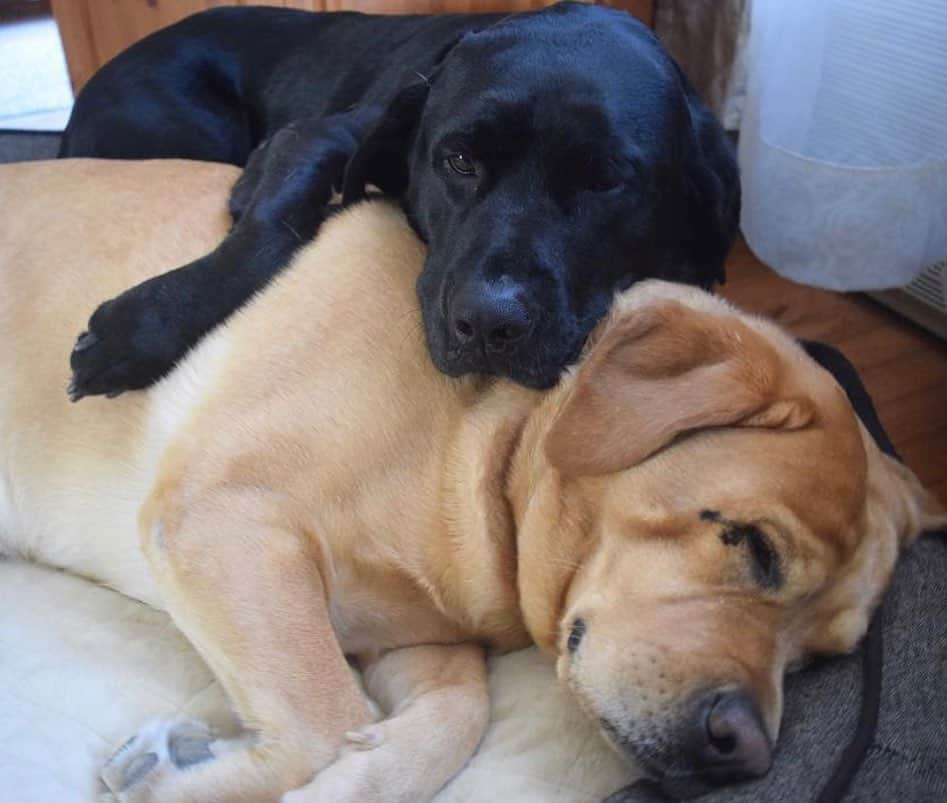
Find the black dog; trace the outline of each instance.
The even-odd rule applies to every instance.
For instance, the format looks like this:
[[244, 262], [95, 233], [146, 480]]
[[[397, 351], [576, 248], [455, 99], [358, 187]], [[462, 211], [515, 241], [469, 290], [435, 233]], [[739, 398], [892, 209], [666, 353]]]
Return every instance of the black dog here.
[[430, 251], [417, 285], [430, 351], [437, 368], [452, 376], [473, 372], [504, 375], [530, 387], [548, 387], [577, 355], [587, 334], [606, 311], [614, 292], [642, 278], [655, 276], [709, 286], [723, 278], [723, 263], [739, 217], [739, 180], [729, 141], [650, 31], [624, 12], [571, 2], [524, 14], [393, 17], [251, 8], [223, 8], [202, 13], [144, 39], [106, 65], [79, 95], [60, 155], [134, 158], [174, 156], [248, 164], [230, 200], [235, 226], [220, 248], [198, 261], [132, 289], [98, 308], [72, 354], [72, 398], [143, 387], [163, 375], [186, 350], [270, 279], [325, 218], [333, 186], [344, 187], [344, 201], [358, 198], [369, 184], [403, 198], [412, 223]]

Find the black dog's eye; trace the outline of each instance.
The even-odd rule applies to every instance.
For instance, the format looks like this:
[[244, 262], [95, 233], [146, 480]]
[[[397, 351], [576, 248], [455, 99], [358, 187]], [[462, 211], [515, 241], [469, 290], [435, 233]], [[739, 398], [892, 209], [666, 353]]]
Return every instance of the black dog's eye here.
[[761, 586], [768, 589], [777, 589], [783, 584], [783, 579], [780, 556], [770, 540], [758, 527], [731, 523], [720, 536], [724, 544], [731, 545], [746, 544], [750, 555], [754, 580]]
[[566, 171], [574, 186], [587, 192], [600, 193], [607, 193], [621, 189], [626, 186], [628, 180], [632, 173], [630, 164], [622, 159], [617, 159], [598, 152], [593, 146], [586, 153], [576, 153], [575, 158], [568, 163], [560, 166], [558, 171]]
[[478, 172], [476, 163], [468, 156], [462, 153], [458, 153], [447, 157], [445, 161], [452, 171], [464, 177], [473, 177], [477, 176]]
[[583, 619], [577, 618], [573, 624], [567, 642], [567, 648], [570, 653], [574, 653], [578, 647], [586, 631], [586, 626]]
[[603, 193], [618, 189], [622, 186], [622, 179], [618, 176], [605, 173], [597, 174], [594, 173], [587, 176], [584, 182], [586, 189], [592, 192]]

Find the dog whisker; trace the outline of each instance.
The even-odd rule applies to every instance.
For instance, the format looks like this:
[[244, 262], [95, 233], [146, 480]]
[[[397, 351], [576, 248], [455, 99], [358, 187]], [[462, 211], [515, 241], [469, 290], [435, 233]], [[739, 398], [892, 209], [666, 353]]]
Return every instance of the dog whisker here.
[[302, 242], [303, 238], [286, 220], [282, 219], [280, 221], [282, 225], [286, 228], [293, 234], [297, 241]]

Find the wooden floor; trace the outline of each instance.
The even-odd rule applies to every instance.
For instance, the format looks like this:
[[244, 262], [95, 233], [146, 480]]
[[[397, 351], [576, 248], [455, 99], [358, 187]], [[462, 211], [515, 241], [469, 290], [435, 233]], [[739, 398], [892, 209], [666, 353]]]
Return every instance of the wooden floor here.
[[735, 247], [728, 262], [728, 278], [720, 293], [743, 308], [764, 314], [780, 322], [797, 336], [825, 341], [839, 348], [857, 368], [876, 405], [880, 418], [901, 456], [935, 494], [947, 505], [947, 343], [939, 339], [862, 295], [836, 293], [796, 284], [782, 278], [758, 261], [741, 240]]

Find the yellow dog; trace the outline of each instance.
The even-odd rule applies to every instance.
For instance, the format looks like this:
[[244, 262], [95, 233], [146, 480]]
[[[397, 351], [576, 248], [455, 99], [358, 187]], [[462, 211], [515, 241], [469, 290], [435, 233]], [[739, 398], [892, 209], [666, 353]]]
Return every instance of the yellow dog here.
[[[539, 393], [500, 380], [448, 380], [429, 363], [414, 290], [423, 250], [398, 210], [377, 201], [336, 216], [273, 285], [190, 354], [165, 381], [146, 393], [69, 405], [65, 393], [71, 342], [96, 300], [207, 251], [225, 233], [225, 195], [237, 172], [229, 167], [163, 161], [147, 163], [66, 162], [3, 167], [0, 184], [0, 543], [8, 551], [81, 573], [168, 610], [223, 683], [247, 731], [241, 739], [217, 741], [197, 723], [157, 723], [129, 741], [102, 773], [117, 800], [163, 803], [190, 801], [424, 801], [455, 773], [475, 749], [488, 717], [483, 646], [507, 650], [536, 642], [615, 747], [638, 760], [674, 794], [765, 773], [780, 723], [782, 674], [806, 654], [852, 650], [891, 574], [900, 547], [939, 514], [908, 471], [879, 452], [834, 381], [780, 329], [695, 289], [647, 281], [620, 295], [578, 363], [552, 391]], [[344, 656], [355, 656], [386, 719], [376, 722]]]

